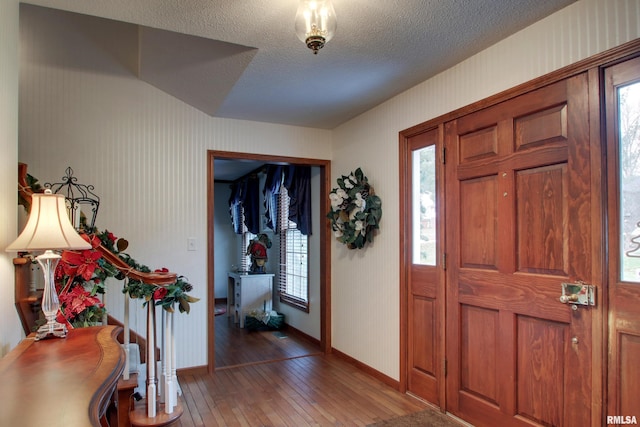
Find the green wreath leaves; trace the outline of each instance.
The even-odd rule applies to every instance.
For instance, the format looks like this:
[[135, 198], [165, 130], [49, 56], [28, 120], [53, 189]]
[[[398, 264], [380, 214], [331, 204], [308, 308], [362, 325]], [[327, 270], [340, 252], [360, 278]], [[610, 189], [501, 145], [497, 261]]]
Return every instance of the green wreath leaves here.
[[372, 243], [375, 230], [379, 229], [379, 224], [382, 214], [381, 199], [374, 194], [373, 187], [368, 183], [368, 179], [359, 167], [347, 176], [344, 175], [337, 179], [338, 187], [331, 190], [329, 196], [331, 203], [331, 208], [327, 215], [336, 239], [340, 242], [347, 245], [348, 249], [362, 249], [367, 242]]

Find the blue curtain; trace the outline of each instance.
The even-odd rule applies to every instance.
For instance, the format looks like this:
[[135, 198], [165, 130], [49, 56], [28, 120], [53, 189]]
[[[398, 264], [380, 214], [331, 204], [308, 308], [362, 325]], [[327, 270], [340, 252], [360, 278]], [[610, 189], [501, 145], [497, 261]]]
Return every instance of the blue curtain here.
[[267, 167], [265, 183], [263, 188], [264, 202], [266, 222], [266, 226], [271, 229], [277, 234], [279, 233], [277, 217], [278, 213], [278, 199], [282, 182], [283, 166], [277, 165], [268, 165]]
[[[310, 183], [311, 167], [307, 166], [290, 166], [268, 165], [265, 183], [263, 190], [265, 213], [267, 220], [267, 227], [271, 228], [275, 233], [279, 233], [277, 217], [278, 211], [278, 198], [282, 184], [287, 189], [290, 200], [289, 211], [289, 219], [297, 224], [297, 229], [304, 235], [311, 235], [311, 187]], [[241, 214], [244, 209], [245, 225], [251, 233], [256, 234], [260, 233], [260, 220], [259, 205], [260, 201], [259, 178], [255, 174], [231, 184], [231, 195], [229, 199], [229, 209], [235, 233], [242, 234]]]
[[297, 224], [297, 228], [302, 234], [307, 236], [312, 234], [311, 211], [311, 183], [310, 185], [311, 169], [309, 166], [286, 166], [284, 172], [284, 177], [283, 184], [287, 190], [290, 199], [289, 212], [289, 219]]
[[231, 192], [229, 200], [229, 213], [231, 218], [233, 229], [236, 234], [242, 234], [243, 231], [241, 210], [242, 206], [241, 199], [241, 195], [242, 187], [239, 182], [234, 182], [231, 186]]
[[251, 175], [242, 181], [242, 185], [243, 189], [241, 197], [241, 201], [244, 212], [245, 219], [244, 222], [247, 228], [247, 230], [253, 234], [258, 234], [260, 231], [260, 202], [259, 179], [256, 175]]

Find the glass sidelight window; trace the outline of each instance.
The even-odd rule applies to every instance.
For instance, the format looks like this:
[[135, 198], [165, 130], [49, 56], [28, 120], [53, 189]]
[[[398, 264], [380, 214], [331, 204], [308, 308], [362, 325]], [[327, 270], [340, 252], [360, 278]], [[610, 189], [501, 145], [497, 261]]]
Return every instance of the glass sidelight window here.
[[620, 268], [622, 281], [640, 283], [640, 81], [632, 84], [618, 88], [619, 162], [619, 178], [620, 188], [619, 197], [621, 233], [620, 240], [621, 249], [620, 257], [621, 263]]
[[413, 245], [412, 251], [413, 264], [436, 266], [436, 156], [435, 145], [431, 145], [412, 152], [412, 168], [413, 172], [412, 181], [412, 212], [413, 234], [412, 239]]

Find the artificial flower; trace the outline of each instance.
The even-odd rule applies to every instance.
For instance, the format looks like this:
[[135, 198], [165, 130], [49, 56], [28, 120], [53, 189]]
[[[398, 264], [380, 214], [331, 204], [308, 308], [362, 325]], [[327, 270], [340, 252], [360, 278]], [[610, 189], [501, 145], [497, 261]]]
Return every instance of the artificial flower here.
[[153, 295], [153, 299], [156, 300], [161, 300], [166, 296], [168, 292], [167, 288], [163, 287], [159, 287], [154, 291]]
[[100, 267], [97, 261], [102, 257], [100, 253], [94, 250], [83, 250], [82, 252], [70, 251], [65, 251], [62, 253], [62, 257], [64, 273], [69, 276], [80, 276], [86, 281], [91, 279], [96, 269], [99, 269]]
[[352, 175], [350, 175], [345, 181], [344, 179], [344, 184], [345, 188], [350, 189], [351, 189], [354, 187], [354, 183], [356, 183], [357, 182], [355, 177]]
[[359, 192], [355, 194], [356, 199], [354, 201], [355, 205], [360, 208], [360, 211], [364, 211], [366, 206], [366, 200], [363, 198], [361, 193]]
[[60, 300], [66, 307], [69, 313], [69, 318], [71, 319], [81, 313], [86, 309], [95, 305], [102, 306], [102, 301], [98, 298], [91, 295], [83, 286], [75, 286], [71, 291], [60, 295]]
[[333, 192], [329, 194], [330, 201], [333, 208], [336, 209], [341, 205], [344, 199], [341, 197], [336, 193]]

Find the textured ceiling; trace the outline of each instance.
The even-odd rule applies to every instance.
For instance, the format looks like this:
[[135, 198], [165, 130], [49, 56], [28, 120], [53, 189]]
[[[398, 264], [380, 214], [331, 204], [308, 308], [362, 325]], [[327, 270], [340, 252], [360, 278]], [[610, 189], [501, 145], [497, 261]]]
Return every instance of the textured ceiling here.
[[339, 125], [571, 3], [576, 0], [333, 0], [338, 22], [337, 35], [315, 56], [296, 37], [293, 26], [298, 0], [31, 0], [27, 3], [140, 25], [139, 56], [140, 66], [139, 77], [212, 116], [330, 129]]

